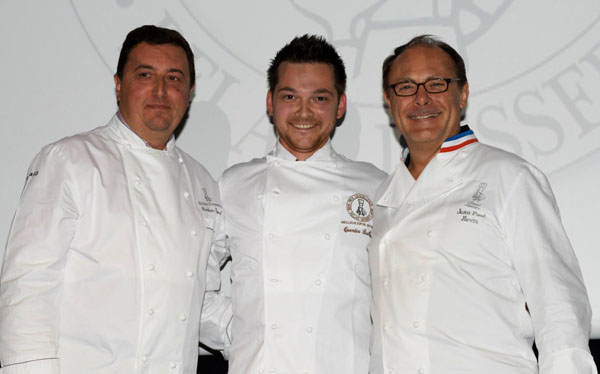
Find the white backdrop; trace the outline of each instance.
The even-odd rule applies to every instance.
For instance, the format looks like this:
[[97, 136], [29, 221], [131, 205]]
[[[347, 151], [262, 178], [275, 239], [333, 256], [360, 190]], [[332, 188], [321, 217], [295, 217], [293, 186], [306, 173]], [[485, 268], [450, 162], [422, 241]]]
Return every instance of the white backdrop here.
[[599, 228], [600, 188], [600, 2], [596, 0], [455, 0], [402, 1], [398, 0], [269, 0], [265, 1], [137, 0], [57, 0], [53, 1], [7, 0], [0, 1], [0, 101], [2, 174], [0, 204], [0, 240], [4, 243], [30, 160], [45, 143], [104, 124], [116, 110], [113, 77], [121, 44], [128, 31], [145, 23], [178, 29], [191, 43], [196, 54], [197, 86], [188, 121], [178, 141], [179, 145], [207, 166], [216, 178], [229, 165], [262, 155], [275, 143], [272, 128], [266, 116], [265, 97], [267, 89], [265, 71], [275, 52], [297, 34], [314, 33], [323, 35], [335, 45], [347, 64], [349, 105], [346, 120], [333, 137], [337, 150], [351, 158], [369, 161], [389, 172], [399, 160], [399, 148], [382, 105], [380, 74], [381, 62], [394, 48], [420, 33], [434, 33], [454, 45], [466, 60], [471, 93], [465, 122], [473, 127], [481, 141], [513, 151], [544, 170], [552, 183], [568, 233], [578, 255], [595, 312], [594, 337], [600, 337], [600, 249], [595, 235]]

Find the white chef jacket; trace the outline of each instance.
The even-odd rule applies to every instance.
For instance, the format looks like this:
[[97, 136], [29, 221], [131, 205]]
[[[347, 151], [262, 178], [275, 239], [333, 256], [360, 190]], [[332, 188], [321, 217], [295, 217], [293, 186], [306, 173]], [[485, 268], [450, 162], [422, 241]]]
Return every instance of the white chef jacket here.
[[372, 196], [386, 174], [369, 163], [351, 161], [335, 152], [329, 142], [306, 161], [298, 162], [280, 143], [264, 158], [233, 166], [223, 174], [220, 184], [225, 213], [226, 231], [229, 237], [232, 259], [232, 303], [233, 307], [232, 342], [229, 364], [229, 374], [277, 373], [364, 374], [368, 369], [368, 348], [371, 325], [369, 314], [370, 288], [367, 247], [372, 231]]
[[151, 149], [115, 116], [106, 126], [61, 140], [44, 148], [33, 161], [11, 228], [6, 248], [0, 288], [0, 356], [5, 374], [14, 373], [196, 373], [200, 314], [203, 302], [208, 305], [202, 328], [213, 329], [210, 318], [227, 317], [218, 309], [221, 298], [213, 292], [204, 297], [206, 290], [219, 290], [219, 263], [225, 251], [216, 247], [224, 238], [217, 185], [203, 167], [176, 146], [172, 137], [164, 150]]
[[557, 206], [547, 180], [540, 171], [515, 155], [478, 143], [472, 131], [466, 131], [448, 140], [415, 181], [403, 163], [379, 189], [376, 197], [375, 228], [369, 250], [373, 288], [373, 329], [371, 374], [413, 373], [418, 374], [538, 374], [538, 363], [531, 348], [534, 338], [539, 352], [539, 372], [543, 374], [597, 373], [588, 346], [591, 312], [579, 265], [561, 223]]

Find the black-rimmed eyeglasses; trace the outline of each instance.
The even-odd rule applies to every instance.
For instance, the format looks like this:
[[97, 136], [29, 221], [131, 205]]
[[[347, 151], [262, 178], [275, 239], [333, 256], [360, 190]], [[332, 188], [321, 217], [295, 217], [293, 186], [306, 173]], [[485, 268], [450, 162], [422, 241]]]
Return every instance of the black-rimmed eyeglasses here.
[[419, 86], [423, 86], [426, 92], [434, 94], [437, 93], [441, 93], [447, 91], [450, 83], [453, 82], [457, 82], [461, 80], [460, 78], [432, 78], [420, 83], [410, 80], [399, 82], [388, 86], [388, 88], [391, 88], [397, 96], [403, 97], [412, 96], [416, 94], [418, 90]]

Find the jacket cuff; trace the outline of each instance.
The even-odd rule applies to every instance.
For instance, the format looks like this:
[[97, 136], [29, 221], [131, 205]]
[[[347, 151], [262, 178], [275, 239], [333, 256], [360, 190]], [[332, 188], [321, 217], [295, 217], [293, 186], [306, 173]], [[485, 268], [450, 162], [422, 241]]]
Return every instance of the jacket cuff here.
[[594, 362], [593, 358], [588, 350], [577, 348], [572, 348], [558, 351], [547, 355], [544, 358], [540, 357], [539, 368], [539, 374], [563, 374], [567, 373], [588, 374], [598, 374], [597, 368]]

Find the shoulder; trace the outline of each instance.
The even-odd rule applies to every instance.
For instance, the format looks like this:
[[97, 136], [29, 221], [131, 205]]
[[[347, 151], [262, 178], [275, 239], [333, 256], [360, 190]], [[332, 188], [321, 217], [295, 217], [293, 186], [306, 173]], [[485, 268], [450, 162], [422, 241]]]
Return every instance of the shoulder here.
[[542, 174], [538, 168], [526, 160], [515, 154], [492, 146], [480, 143], [472, 152], [469, 156], [478, 169], [485, 170], [498, 174], [516, 175], [521, 173], [538, 174]]
[[378, 180], [380, 182], [386, 179], [388, 175], [386, 173], [369, 162], [359, 161], [345, 160], [346, 164], [348, 168], [352, 169], [354, 172], [365, 176], [366, 178]]
[[479, 144], [469, 157], [472, 161], [468, 163], [467, 171], [465, 172], [482, 179], [494, 180], [502, 186], [506, 193], [510, 193], [516, 189], [524, 188], [528, 189], [541, 190], [550, 196], [552, 195], [550, 184], [544, 173], [537, 167], [528, 161], [513, 153], [491, 146], [484, 144]]
[[101, 126], [92, 130], [65, 137], [49, 144], [45, 145], [40, 151], [34, 161], [45, 161], [50, 162], [54, 161], [66, 164], [80, 164], [85, 163], [88, 158], [89, 160], [91, 153], [86, 150], [94, 146], [94, 144], [105, 140], [103, 133], [105, 126]]
[[375, 180], [379, 183], [386, 179], [388, 175], [383, 171], [378, 168], [374, 165], [368, 162], [351, 160], [345, 156], [334, 151], [335, 157], [343, 163], [344, 169], [350, 171], [352, 177], [357, 178], [363, 178], [371, 181]]
[[215, 180], [208, 170], [198, 161], [186, 152], [180, 148], [176, 146], [175, 151], [183, 161], [192, 177], [200, 180], [203, 185], [208, 186], [212, 186], [216, 185]]
[[220, 180], [221, 184], [225, 184], [237, 181], [241, 179], [247, 179], [252, 176], [258, 174], [262, 173], [266, 168], [266, 160], [265, 156], [260, 158], [255, 158], [249, 161], [241, 163], [236, 164], [230, 167], [224, 171], [222, 175]]

